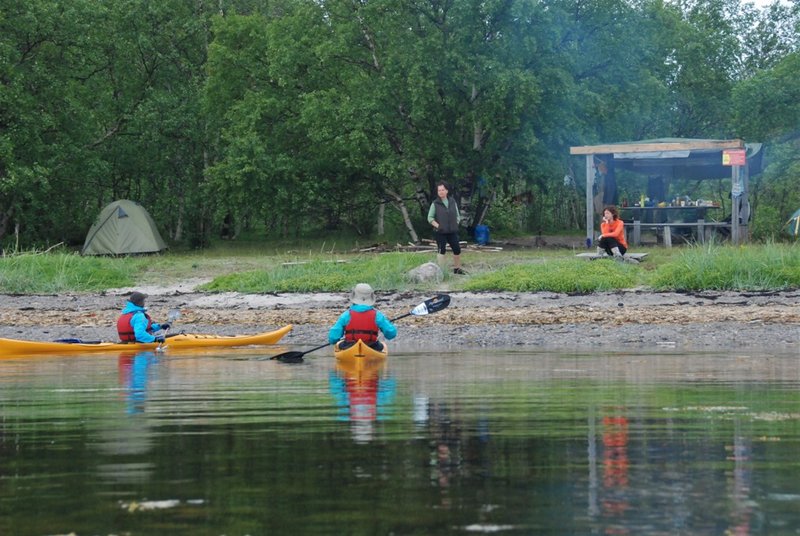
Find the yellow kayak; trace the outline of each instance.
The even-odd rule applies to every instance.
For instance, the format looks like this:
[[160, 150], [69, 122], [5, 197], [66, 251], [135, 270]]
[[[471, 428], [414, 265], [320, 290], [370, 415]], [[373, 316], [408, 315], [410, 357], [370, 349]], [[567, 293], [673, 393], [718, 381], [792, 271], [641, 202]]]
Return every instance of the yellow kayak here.
[[[0, 357], [32, 355], [37, 354], [79, 354], [99, 352], [126, 351], [153, 350], [159, 348], [159, 343], [83, 342], [70, 343], [66, 342], [30, 341], [0, 338]], [[167, 338], [164, 348], [169, 349], [184, 349], [214, 347], [231, 347], [275, 344], [292, 329], [293, 325], [287, 325], [276, 330], [257, 334], [229, 336], [206, 334], [179, 334]]]
[[339, 342], [334, 347], [334, 355], [338, 361], [352, 361], [361, 362], [379, 360], [385, 359], [388, 355], [388, 345], [383, 341], [383, 351], [375, 350], [360, 340], [353, 345], [343, 350], [339, 348]]
[[386, 369], [387, 364], [387, 360], [382, 357], [377, 359], [342, 359], [336, 361], [336, 371], [342, 377], [360, 382], [378, 378], [382, 372]]

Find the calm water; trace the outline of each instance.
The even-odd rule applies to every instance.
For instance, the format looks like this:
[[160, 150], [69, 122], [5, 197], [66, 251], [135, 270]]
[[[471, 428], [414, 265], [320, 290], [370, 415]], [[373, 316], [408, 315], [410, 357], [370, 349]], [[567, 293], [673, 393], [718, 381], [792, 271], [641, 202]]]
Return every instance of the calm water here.
[[261, 360], [251, 351], [220, 354], [126, 355], [0, 360], [0, 535], [84, 535], [439, 534], [800, 534], [800, 366], [797, 355], [557, 354], [509, 352], [392, 355], [387, 366], [361, 372], [339, 370], [323, 351], [300, 366]]

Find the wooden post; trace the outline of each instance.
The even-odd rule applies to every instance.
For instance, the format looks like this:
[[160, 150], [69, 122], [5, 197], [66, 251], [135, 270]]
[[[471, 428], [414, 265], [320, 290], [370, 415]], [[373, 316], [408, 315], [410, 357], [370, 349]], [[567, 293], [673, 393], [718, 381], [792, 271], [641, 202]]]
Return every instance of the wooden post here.
[[586, 218], [586, 245], [588, 249], [594, 245], [594, 217], [593, 208], [594, 204], [593, 199], [593, 191], [594, 167], [593, 162], [594, 158], [594, 154], [587, 154], [586, 157]]
[[749, 178], [750, 176], [749, 163], [741, 168], [743, 188], [742, 203], [741, 205], [744, 209], [744, 214], [739, 213], [742, 219], [739, 239], [741, 243], [749, 243], [749, 224], [751, 217], [752, 219], [751, 207], [749, 203]]
[[732, 166], [731, 206], [731, 240], [732, 244], [740, 244], [740, 231], [739, 227], [740, 211], [740, 206], [741, 196], [744, 195], [742, 189], [740, 182], [742, 180], [741, 173], [741, 166]]
[[633, 225], [633, 244], [637, 246], [641, 245], [641, 220], [634, 220]]
[[705, 242], [705, 222], [703, 218], [699, 218], [697, 221], [697, 241], [702, 244], [706, 243]]
[[663, 237], [664, 245], [667, 249], [672, 247], [671, 234], [671, 228], [668, 224], [663, 227]]

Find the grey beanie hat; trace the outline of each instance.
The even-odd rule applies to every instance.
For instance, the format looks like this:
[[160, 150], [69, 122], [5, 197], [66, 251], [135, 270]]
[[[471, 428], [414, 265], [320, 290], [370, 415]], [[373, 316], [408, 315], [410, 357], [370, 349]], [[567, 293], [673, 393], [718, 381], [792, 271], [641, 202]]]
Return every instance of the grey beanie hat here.
[[369, 284], [359, 283], [353, 289], [351, 293], [351, 302], [355, 305], [367, 305], [372, 306], [375, 302], [375, 298], [373, 289]]
[[129, 298], [129, 301], [135, 305], [140, 307], [144, 307], [144, 303], [147, 296], [146, 294], [137, 291], [132, 293]]

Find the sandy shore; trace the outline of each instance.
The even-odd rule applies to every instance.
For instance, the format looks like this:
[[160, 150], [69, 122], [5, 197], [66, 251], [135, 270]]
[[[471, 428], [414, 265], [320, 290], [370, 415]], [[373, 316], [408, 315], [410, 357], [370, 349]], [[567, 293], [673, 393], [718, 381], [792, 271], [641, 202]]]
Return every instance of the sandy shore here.
[[[409, 350], [427, 348], [433, 343], [438, 348], [527, 347], [586, 350], [597, 348], [671, 348], [692, 350], [753, 349], [768, 348], [800, 353], [800, 291], [757, 293], [749, 292], [655, 293], [637, 289], [617, 292], [576, 295], [549, 293], [451, 293], [451, 306], [429, 316], [404, 318], [398, 321], [399, 336], [393, 346]], [[346, 294], [274, 294], [200, 293], [194, 289], [200, 281], [188, 281], [168, 287], [141, 288], [150, 295], [147, 304], [155, 320], [165, 319], [169, 310], [180, 309], [181, 315], [173, 330], [233, 335], [270, 330], [290, 323], [296, 327], [284, 343], [315, 346], [326, 342], [327, 330], [348, 303]], [[0, 337], [49, 341], [61, 337], [116, 340], [115, 321], [131, 289], [114, 289], [101, 294], [75, 294], [20, 296], [0, 295]], [[432, 294], [399, 293], [378, 295], [377, 307], [391, 318], [404, 314]]]

